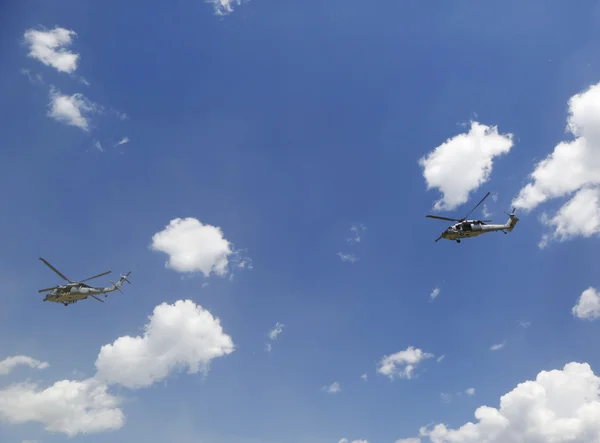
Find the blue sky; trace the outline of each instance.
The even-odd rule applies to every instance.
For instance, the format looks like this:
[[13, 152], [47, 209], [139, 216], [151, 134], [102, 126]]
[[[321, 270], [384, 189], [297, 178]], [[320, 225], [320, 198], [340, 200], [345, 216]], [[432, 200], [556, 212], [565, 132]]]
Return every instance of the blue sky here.
[[[499, 409], [501, 396], [509, 393], [517, 406], [526, 396], [518, 384], [554, 370], [537, 381], [551, 401], [527, 403], [530, 411], [551, 410], [559, 417], [575, 417], [579, 442], [600, 439], [600, 425], [577, 408], [600, 408], [600, 397], [584, 398], [576, 392], [591, 392], [600, 358], [596, 349], [600, 312], [597, 235], [600, 231], [600, 73], [600, 6], [597, 1], [563, 2], [378, 2], [255, 0], [233, 3], [230, 13], [209, 2], [30, 1], [2, 6], [0, 33], [0, 172], [3, 240], [0, 267], [4, 295], [0, 315], [0, 370], [0, 413], [0, 441], [62, 442], [73, 428], [72, 441], [246, 443], [394, 442], [409, 437], [426, 442], [517, 441], [529, 426], [528, 441], [566, 441], [566, 432], [517, 420], [509, 406], [499, 412], [506, 420], [504, 431], [492, 438], [493, 420], [477, 424], [474, 438], [462, 427], [482, 404]], [[43, 256], [73, 280], [110, 270], [115, 274], [132, 270], [131, 284], [99, 304], [91, 299], [67, 307], [43, 302], [37, 290], [60, 282], [37, 258]], [[424, 217], [439, 202], [441, 215], [462, 217], [488, 190], [487, 210], [495, 221], [506, 222], [505, 211], [516, 205], [520, 222], [510, 235], [492, 234], [460, 243], [433, 241], [447, 225]], [[93, 432], [86, 412], [60, 396], [44, 397], [43, 391], [61, 380], [100, 384], [126, 421], [95, 420]], [[172, 315], [191, 319], [187, 329], [166, 321]], [[148, 323], [152, 332], [135, 345], [118, 338], [142, 336]], [[145, 373], [152, 381], [144, 387], [130, 385]], [[418, 161], [436, 156], [438, 170]], [[275, 340], [268, 335], [278, 322], [284, 326]], [[561, 142], [569, 144], [540, 166]], [[207, 370], [188, 374], [193, 361]], [[65, 43], [49, 50], [48, 37]], [[412, 359], [412, 372], [402, 365], [402, 357]], [[385, 366], [385, 357], [395, 358], [398, 366]], [[344, 262], [339, 254], [352, 254], [357, 260]], [[16, 365], [14, 355], [33, 358]], [[322, 389], [338, 382], [339, 393]], [[359, 226], [360, 241], [348, 241]], [[492, 132], [475, 134], [484, 125]]]

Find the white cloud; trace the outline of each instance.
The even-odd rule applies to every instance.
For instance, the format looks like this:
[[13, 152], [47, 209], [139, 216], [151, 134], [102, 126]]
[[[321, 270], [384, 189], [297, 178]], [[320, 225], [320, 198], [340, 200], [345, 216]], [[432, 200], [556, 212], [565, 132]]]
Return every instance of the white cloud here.
[[369, 443], [368, 440], [354, 440], [350, 441], [350, 440], [346, 438], [341, 438], [338, 443]]
[[341, 385], [337, 382], [333, 382], [331, 385], [323, 387], [322, 390], [328, 393], [333, 394], [341, 392]]
[[442, 402], [446, 403], [450, 403], [450, 402], [452, 398], [451, 394], [446, 393], [442, 393], [440, 394], [441, 396]]
[[427, 189], [438, 188], [443, 195], [442, 199], [436, 202], [434, 208], [436, 210], [451, 210], [468, 201], [470, 193], [489, 180], [492, 170], [494, 158], [509, 152], [513, 145], [513, 134], [499, 134], [496, 126], [491, 127], [475, 122], [471, 122], [471, 127], [468, 133], [460, 134], [450, 139], [419, 160], [419, 164], [423, 169], [423, 175], [427, 183]]
[[44, 369], [50, 366], [47, 362], [43, 362], [28, 356], [19, 355], [17, 356], [12, 356], [0, 361], [0, 375], [7, 375], [18, 366], [28, 366], [31, 368]]
[[125, 420], [123, 412], [118, 408], [120, 400], [107, 392], [107, 386], [93, 379], [89, 379], [82, 381], [62, 380], [43, 390], [38, 390], [37, 385], [30, 383], [15, 384], [0, 390], [0, 421], [16, 424], [31, 422], [42, 423], [47, 431], [63, 432], [71, 437], [81, 433], [87, 434], [120, 429], [124, 424]]
[[430, 298], [432, 302], [440, 293], [440, 291], [439, 287], [435, 287], [437, 288], [434, 288], [430, 295]]
[[[278, 322], [277, 322], [273, 329], [269, 332], [268, 336], [271, 340], [275, 340], [278, 336], [283, 330], [284, 325]], [[272, 350], [272, 345], [268, 342], [265, 346], [266, 351], [269, 352]]]
[[540, 243], [540, 247], [545, 247], [550, 240], [556, 239], [560, 241], [565, 241], [577, 236], [588, 237], [600, 233], [600, 188], [582, 188], [566, 203], [559, 210], [551, 219], [544, 213], [541, 217], [542, 223], [553, 229], [552, 233], [544, 235]]
[[283, 330], [284, 325], [278, 322], [277, 322], [273, 329], [269, 332], [269, 337], [271, 340], [275, 340], [277, 337]]
[[407, 349], [388, 356], [384, 356], [379, 364], [377, 371], [379, 373], [388, 376], [391, 380], [396, 376], [406, 379], [412, 379], [414, 371], [421, 361], [425, 359], [432, 358], [433, 354], [424, 352], [420, 349], [409, 346]]
[[354, 263], [358, 261], [358, 259], [354, 254], [350, 254], [339, 252], [337, 254], [343, 262], [347, 262]]
[[129, 137], [125, 136], [118, 142], [117, 142], [115, 146], [122, 145], [128, 143], [130, 141]]
[[214, 359], [232, 353], [235, 347], [230, 336], [224, 333], [218, 318], [214, 318], [210, 313], [190, 300], [180, 300], [171, 305], [164, 302], [155, 308], [142, 336], [133, 337], [127, 336], [120, 337], [112, 344], [103, 345], [96, 361], [97, 378], [110, 384], [117, 383], [125, 387], [134, 388], [146, 387], [164, 379], [174, 370], [187, 368], [189, 374], [208, 370], [210, 362]]
[[457, 429], [449, 429], [443, 424], [437, 424], [430, 429], [423, 427], [420, 431], [421, 436], [428, 437], [434, 443], [472, 443], [485, 442], [490, 443], [523, 442], [533, 443], [562, 442], [594, 443], [600, 440], [600, 378], [594, 374], [589, 364], [573, 363], [566, 364], [562, 370], [542, 371], [538, 374], [535, 381], [528, 381], [521, 383], [510, 392], [501, 397], [499, 409], [487, 406], [480, 406], [475, 412], [476, 423], [469, 422]]
[[490, 346], [490, 350], [495, 351], [501, 349], [505, 346], [506, 343], [504, 342]]
[[395, 443], [421, 443], [421, 439], [417, 437], [415, 438], [407, 438], [396, 440]]
[[[569, 112], [566, 130], [575, 138], [570, 141], [564, 141], [556, 145], [552, 153], [537, 164], [530, 176], [531, 182], [521, 189], [512, 206], [530, 211], [549, 199], [567, 196], [579, 191], [574, 198], [559, 210], [557, 216], [552, 218], [544, 217], [544, 221], [555, 229], [552, 236], [563, 239], [577, 235], [587, 236], [600, 232], [598, 197], [596, 186], [600, 185], [600, 82], [571, 97], [568, 102]], [[592, 199], [589, 205], [585, 205], [583, 200], [587, 197]], [[578, 209], [582, 210], [582, 214], [576, 214]]]
[[233, 12], [233, 5], [240, 5], [242, 0], [204, 0], [209, 3], [213, 4], [215, 11], [216, 15], [224, 16], [229, 14], [229, 13]]
[[366, 227], [361, 223], [359, 223], [351, 226], [350, 230], [352, 234], [352, 237], [347, 238], [346, 240], [351, 243], [357, 243], [361, 241], [361, 236], [362, 232], [366, 231]]
[[572, 309], [572, 314], [580, 319], [593, 320], [600, 317], [600, 292], [597, 292], [594, 287], [590, 287], [582, 292], [581, 296], [580, 296], [576, 305]]
[[484, 203], [482, 207], [482, 215], [484, 219], [489, 219], [492, 215], [492, 214], [489, 210], [488, 206]]
[[34, 77], [29, 69], [21, 69], [20, 72], [24, 75], [28, 77], [29, 81], [33, 84], [44, 84], [43, 78], [41, 74], [40, 73], [36, 73]]
[[472, 396], [474, 395], [476, 391], [475, 388], [469, 388], [465, 391], [467, 395]]
[[369, 380], [368, 379], [368, 374], [365, 373], [361, 375], [361, 379], [365, 381]]
[[445, 355], [442, 355], [435, 360], [439, 363], [444, 359]]
[[43, 31], [30, 29], [25, 32], [24, 37], [29, 46], [30, 51], [28, 55], [33, 58], [43, 63], [44, 65], [53, 67], [60, 72], [72, 73], [76, 70], [79, 54], [74, 53], [66, 49], [77, 35], [74, 31], [56, 27], [49, 31]]
[[104, 152], [104, 150], [100, 142], [98, 141], [97, 141], [94, 143], [94, 147], [100, 151], [100, 152]]
[[189, 217], [184, 219], [180, 218], [173, 219], [163, 230], [153, 235], [151, 249], [169, 254], [169, 259], [166, 263], [166, 267], [182, 273], [202, 272], [206, 278], [213, 274], [224, 277], [229, 271], [229, 261], [235, 262], [238, 268], [247, 268], [252, 269], [252, 264], [249, 258], [240, 256], [240, 251], [234, 251], [231, 243], [224, 238], [221, 228], [202, 223], [197, 219]]
[[520, 326], [526, 329], [527, 328], [531, 325], [531, 322], [529, 321], [519, 321], [519, 326]]
[[62, 94], [53, 87], [50, 89], [50, 109], [47, 115], [59, 122], [78, 127], [84, 131], [89, 131], [89, 121], [83, 114], [90, 113], [98, 111], [98, 106], [91, 102], [81, 93], [76, 93], [70, 96]]

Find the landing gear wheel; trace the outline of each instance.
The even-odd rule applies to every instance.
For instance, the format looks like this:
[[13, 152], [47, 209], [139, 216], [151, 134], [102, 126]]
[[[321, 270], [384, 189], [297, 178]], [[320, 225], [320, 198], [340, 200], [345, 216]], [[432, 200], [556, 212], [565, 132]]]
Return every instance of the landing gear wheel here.
[[457, 243], [460, 243], [462, 241], [460, 240], [456, 240]]
[[68, 303], [63, 303], [63, 304], [65, 307], [68, 306]]

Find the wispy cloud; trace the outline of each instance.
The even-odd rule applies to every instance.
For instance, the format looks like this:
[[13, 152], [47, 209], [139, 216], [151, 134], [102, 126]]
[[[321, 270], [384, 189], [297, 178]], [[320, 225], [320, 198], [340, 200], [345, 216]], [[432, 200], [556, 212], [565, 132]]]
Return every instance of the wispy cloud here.
[[274, 341], [283, 330], [284, 325], [278, 322], [277, 322], [273, 329], [269, 332], [269, 338]]
[[36, 73], [34, 76], [29, 69], [24, 68], [20, 70], [21, 74], [25, 75], [29, 80], [32, 84], [44, 84], [44, 81], [42, 76], [40, 73]]
[[[272, 341], [276, 340], [278, 336], [282, 333], [284, 326], [284, 324], [277, 322], [275, 326], [270, 331], [268, 334], [269, 339]], [[270, 342], [265, 345], [265, 349], [268, 353], [272, 350], [272, 346]]]
[[358, 223], [351, 226], [350, 230], [352, 234], [352, 236], [346, 239], [348, 242], [353, 243], [357, 243], [361, 241], [361, 234], [367, 229], [362, 223]]
[[332, 384], [328, 386], [325, 386], [321, 389], [324, 391], [331, 394], [335, 394], [341, 392], [341, 385], [337, 382], [333, 382]]
[[467, 395], [471, 396], [475, 395], [476, 390], [474, 389], [476, 388], [469, 388], [465, 391]]
[[502, 349], [505, 346], [506, 342], [501, 342], [503, 343], [496, 344], [490, 347], [490, 350], [494, 351]]
[[205, 0], [209, 3], [213, 4], [215, 10], [215, 14], [220, 16], [224, 16], [229, 14], [234, 11], [233, 5], [241, 5], [241, 0]]
[[338, 252], [337, 254], [343, 262], [347, 262], [354, 263], [358, 261], [358, 259], [354, 254]]
[[13, 371], [16, 367], [21, 366], [29, 366], [30, 368], [45, 369], [50, 366], [47, 362], [43, 362], [28, 356], [19, 355], [17, 356], [12, 356], [0, 361], [0, 375], [6, 375]]
[[98, 141], [97, 141], [94, 143], [94, 147], [100, 151], [100, 152], [104, 152], [104, 150], [100, 142]]
[[430, 296], [430, 301], [433, 301], [440, 293], [440, 289], [439, 287], [435, 287], [431, 293]]
[[487, 219], [492, 216], [492, 214], [489, 210], [487, 204], [484, 203], [482, 208], [482, 212], [483, 218]]
[[365, 381], [369, 380], [368, 379], [368, 375], [365, 373], [361, 375], [361, 379]]
[[128, 143], [129, 143], [130, 140], [129, 137], [126, 136], [124, 137], [113, 146], [117, 146], [122, 145]]

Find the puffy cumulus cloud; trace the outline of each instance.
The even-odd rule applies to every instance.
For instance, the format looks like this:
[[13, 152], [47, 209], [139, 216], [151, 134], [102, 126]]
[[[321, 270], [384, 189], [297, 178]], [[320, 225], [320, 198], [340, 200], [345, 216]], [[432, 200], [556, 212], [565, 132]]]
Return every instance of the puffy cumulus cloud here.
[[52, 431], [64, 433], [71, 437], [76, 435], [118, 430], [124, 425], [125, 420], [123, 412], [118, 408], [120, 400], [108, 393], [106, 384], [101, 383], [94, 379], [88, 379], [81, 381], [62, 380], [47, 388], [40, 390], [36, 384], [28, 383], [15, 384], [0, 390], [0, 421], [15, 424], [34, 422], [42, 423], [47, 431]]
[[0, 375], [7, 375], [18, 366], [28, 366], [32, 368], [44, 369], [50, 366], [47, 362], [43, 362], [28, 356], [19, 355], [17, 356], [12, 356], [0, 361]]
[[98, 111], [99, 107], [87, 99], [83, 94], [77, 93], [70, 96], [62, 94], [53, 87], [50, 92], [50, 97], [49, 110], [47, 115], [57, 121], [68, 125], [75, 126], [86, 132], [89, 132], [89, 119], [84, 115]]
[[[560, 142], [548, 156], [537, 164], [530, 176], [531, 181], [521, 189], [518, 195], [513, 201], [513, 206], [529, 211], [550, 199], [577, 194], [560, 209], [555, 217], [551, 218], [544, 217], [543, 221], [553, 227], [555, 236], [562, 239], [576, 235], [588, 236], [600, 232], [598, 194], [596, 186], [600, 185], [600, 82], [571, 97], [568, 102], [567, 130], [574, 138], [573, 140]], [[591, 199], [589, 203], [585, 203], [586, 197]]]
[[211, 361], [216, 358], [230, 354], [234, 351], [234, 345], [230, 336], [225, 334], [218, 318], [213, 317], [209, 312], [190, 300], [180, 300], [171, 305], [164, 303], [155, 308], [145, 328], [143, 336], [124, 336], [102, 347], [96, 361], [97, 378], [110, 384], [118, 384], [131, 388], [145, 387], [164, 379], [174, 370], [187, 368], [189, 374], [207, 370]]
[[407, 349], [388, 356], [384, 356], [379, 364], [377, 372], [386, 376], [392, 379], [397, 376], [404, 379], [411, 379], [416, 368], [423, 360], [434, 357], [433, 354], [424, 352], [420, 349], [409, 346]]
[[209, 3], [213, 4], [215, 11], [216, 15], [224, 16], [229, 14], [234, 11], [233, 7], [235, 5], [241, 5], [241, 0], [205, 0]]
[[577, 192], [568, 202], [563, 205], [553, 217], [549, 217], [543, 212], [541, 219], [542, 223], [551, 228], [551, 234], [544, 234], [539, 244], [542, 249], [552, 240], [565, 241], [577, 236], [588, 237], [600, 233], [600, 188], [583, 188]]
[[189, 217], [184, 219], [180, 218], [173, 219], [163, 230], [153, 235], [151, 247], [153, 250], [163, 252], [170, 256], [165, 266], [181, 273], [189, 273], [202, 272], [206, 278], [212, 274], [224, 277], [229, 271], [229, 264], [230, 260], [235, 263], [238, 268], [253, 268], [249, 258], [241, 257], [239, 251], [234, 251], [231, 243], [225, 239], [221, 228], [201, 223], [198, 219]]
[[501, 397], [499, 409], [483, 405], [475, 411], [476, 423], [469, 422], [457, 429], [449, 429], [443, 424], [434, 425], [431, 429], [421, 428], [420, 433], [422, 437], [428, 437], [432, 443], [477, 443], [481, 442], [494, 443], [520, 442], [535, 443], [562, 442], [595, 443], [600, 440], [600, 377], [596, 376], [588, 364], [571, 362], [561, 370], [541, 371], [534, 381], [527, 381], [518, 385], [515, 389]]
[[583, 291], [576, 304], [572, 309], [572, 314], [580, 319], [593, 320], [600, 317], [600, 292], [596, 291], [594, 287], [590, 287], [584, 291]]
[[494, 158], [509, 152], [513, 145], [513, 134], [499, 134], [497, 126], [488, 126], [475, 122], [471, 122], [471, 127], [468, 133], [460, 134], [450, 139], [419, 160], [419, 164], [423, 169], [423, 175], [427, 184], [427, 189], [438, 188], [444, 197], [434, 204], [434, 210], [452, 210], [468, 201], [470, 193], [489, 180], [492, 170]]
[[74, 31], [58, 27], [48, 31], [29, 29], [24, 34], [24, 38], [29, 47], [29, 57], [36, 59], [45, 65], [50, 66], [56, 69], [60, 72], [72, 73], [76, 70], [79, 57], [79, 54], [74, 53], [66, 49], [77, 35]]

